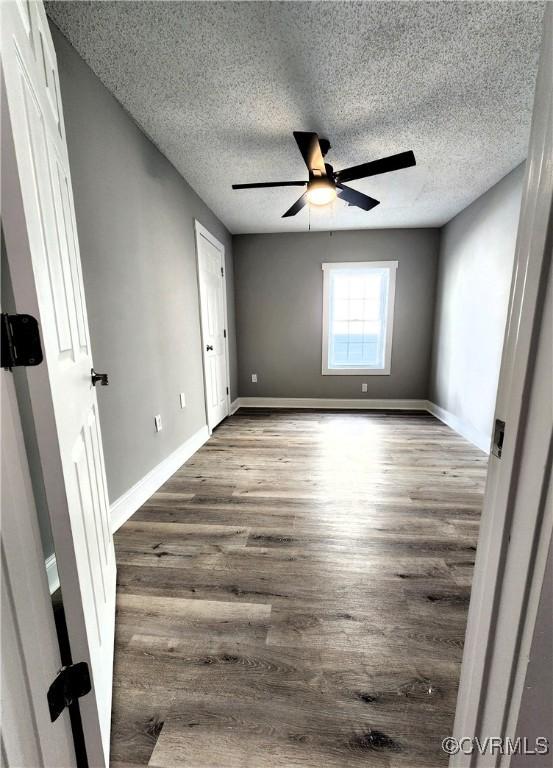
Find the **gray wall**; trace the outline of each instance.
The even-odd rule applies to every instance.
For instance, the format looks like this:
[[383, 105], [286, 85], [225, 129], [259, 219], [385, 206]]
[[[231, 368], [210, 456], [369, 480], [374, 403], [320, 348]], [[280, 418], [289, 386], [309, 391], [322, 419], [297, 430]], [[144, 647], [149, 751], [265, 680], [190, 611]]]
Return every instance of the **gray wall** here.
[[[225, 245], [231, 360], [231, 393], [236, 397], [237, 387], [233, 293], [232, 242], [227, 230], [138, 127], [54, 26], [51, 27], [58, 61], [93, 354], [96, 370], [110, 373], [110, 387], [99, 388], [98, 395], [110, 500], [115, 500], [206, 423], [204, 399], [193, 219], [197, 219]], [[154, 414], [162, 414], [163, 432], [154, 433]], [[180, 410], [179, 392], [186, 392], [186, 409]]]
[[489, 442], [492, 428], [508, 304], [521, 199], [524, 168], [522, 164], [453, 219], [442, 229], [430, 393], [430, 399], [462, 421], [470, 432], [480, 435], [483, 442]]
[[[379, 230], [243, 235], [234, 237], [235, 280], [239, 373], [238, 389], [241, 396], [366, 398], [427, 398], [439, 238], [439, 230], [412, 229], [394, 230]], [[393, 260], [398, 261], [391, 376], [326, 376], [321, 375], [323, 262]], [[361, 384], [365, 380], [369, 386], [367, 394], [361, 394]], [[258, 384], [251, 383], [251, 373], [258, 373]]]

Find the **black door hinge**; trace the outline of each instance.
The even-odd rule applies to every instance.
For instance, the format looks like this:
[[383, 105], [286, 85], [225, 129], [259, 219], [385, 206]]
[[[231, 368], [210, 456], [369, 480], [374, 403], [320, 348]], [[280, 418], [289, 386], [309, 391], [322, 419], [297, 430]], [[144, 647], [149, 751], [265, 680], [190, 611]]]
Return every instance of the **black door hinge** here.
[[228, 396], [229, 392], [229, 388], [227, 385], [226, 389], [226, 393]]
[[47, 696], [51, 720], [53, 722], [57, 719], [64, 709], [72, 704], [91, 691], [91, 680], [87, 662], [79, 662], [62, 668], [48, 690]]
[[228, 337], [227, 336], [227, 333], [226, 329], [223, 330], [224, 338]]
[[222, 266], [221, 269], [221, 276], [224, 276], [224, 270]]
[[1, 313], [1, 367], [10, 370], [14, 367], [23, 366], [35, 366], [41, 363], [43, 358], [39, 329], [37, 320], [29, 314], [15, 314]]
[[496, 418], [494, 429], [493, 441], [492, 450], [492, 454], [501, 459], [505, 432], [505, 422]]

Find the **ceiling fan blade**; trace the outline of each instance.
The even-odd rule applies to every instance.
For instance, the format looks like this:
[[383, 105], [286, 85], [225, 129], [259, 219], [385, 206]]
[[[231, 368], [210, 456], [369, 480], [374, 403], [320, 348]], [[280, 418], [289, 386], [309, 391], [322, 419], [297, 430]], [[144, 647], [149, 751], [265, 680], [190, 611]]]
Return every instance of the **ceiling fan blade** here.
[[307, 201], [307, 191], [283, 214], [282, 218], [294, 216], [306, 205]]
[[305, 181], [285, 181], [281, 182], [254, 183], [246, 184], [233, 184], [231, 189], [247, 189], [260, 188], [277, 187], [300, 186], [304, 186], [308, 183]]
[[320, 145], [317, 133], [293, 131], [293, 134], [303, 158], [311, 174], [319, 176], [326, 176], [327, 174], [323, 156]]
[[384, 158], [356, 166], [341, 170], [336, 173], [336, 180], [342, 182], [346, 182], [397, 170], [416, 165], [415, 157], [413, 151], [407, 151]]
[[380, 204], [381, 202], [358, 191], [344, 185], [339, 182], [336, 185], [339, 189], [336, 195], [350, 205], [356, 206], [366, 211], [368, 211]]

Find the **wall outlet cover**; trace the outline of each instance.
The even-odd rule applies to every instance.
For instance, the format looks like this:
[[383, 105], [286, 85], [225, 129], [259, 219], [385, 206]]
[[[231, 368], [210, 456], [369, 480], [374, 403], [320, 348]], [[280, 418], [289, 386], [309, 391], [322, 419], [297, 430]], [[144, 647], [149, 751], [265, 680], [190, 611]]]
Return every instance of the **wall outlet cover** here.
[[252, 383], [256, 383], [258, 382], [258, 378], [256, 373], [252, 373], [251, 378]]
[[180, 398], [180, 405], [182, 409], [184, 409], [186, 405], [185, 393], [183, 392], [181, 392], [179, 396]]
[[158, 432], [162, 431], [162, 424], [161, 415], [157, 414], [154, 418], [155, 427], [155, 431]]
[[361, 388], [362, 393], [367, 393], [368, 389], [368, 384], [366, 383], [362, 383]]

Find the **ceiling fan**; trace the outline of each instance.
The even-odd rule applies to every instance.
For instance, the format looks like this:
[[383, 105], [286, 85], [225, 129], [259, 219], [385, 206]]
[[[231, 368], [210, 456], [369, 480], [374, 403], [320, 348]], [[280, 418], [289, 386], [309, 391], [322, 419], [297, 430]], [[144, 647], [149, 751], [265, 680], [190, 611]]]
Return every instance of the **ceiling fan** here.
[[345, 185], [344, 183], [416, 165], [415, 157], [413, 151], [407, 151], [384, 158], [348, 168], [335, 172], [330, 164], [324, 162], [324, 158], [330, 148], [329, 140], [320, 138], [317, 133], [293, 131], [293, 134], [309, 172], [309, 181], [289, 181], [243, 184], [233, 184], [232, 189], [246, 189], [291, 186], [307, 186], [307, 190], [302, 195], [283, 215], [282, 218], [296, 215], [308, 202], [314, 205], [324, 205], [332, 202], [337, 196], [351, 206], [355, 206], [367, 211], [378, 205], [379, 201]]

